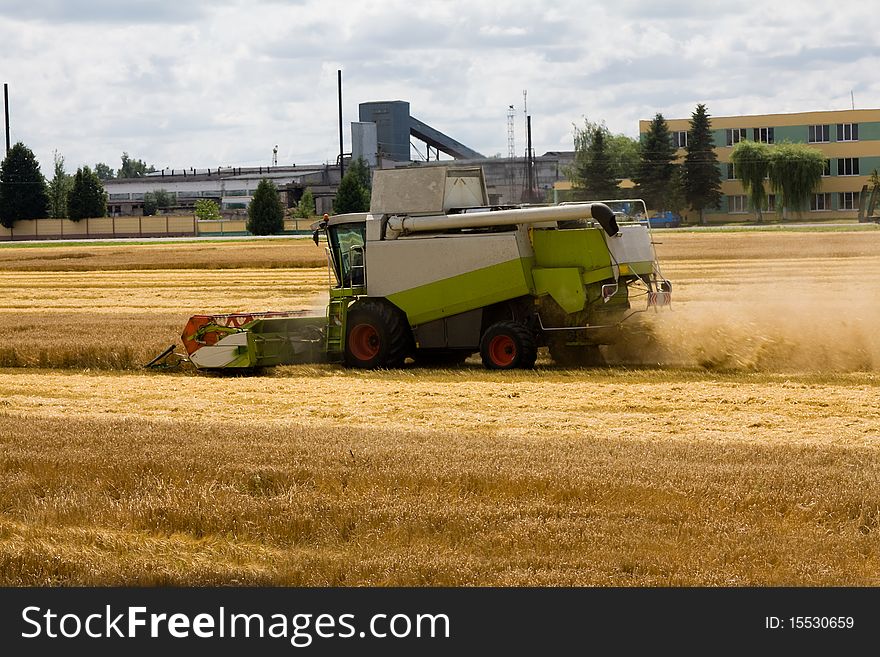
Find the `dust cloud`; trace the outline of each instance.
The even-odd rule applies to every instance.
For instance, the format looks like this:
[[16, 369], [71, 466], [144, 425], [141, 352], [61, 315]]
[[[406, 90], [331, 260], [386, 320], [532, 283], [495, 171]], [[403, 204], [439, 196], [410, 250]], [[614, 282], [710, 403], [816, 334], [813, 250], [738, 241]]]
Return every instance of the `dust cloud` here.
[[686, 302], [660, 312], [647, 311], [630, 327], [617, 345], [609, 347], [606, 355], [609, 363], [703, 368], [713, 370], [789, 372], [851, 372], [880, 370], [880, 282], [853, 280], [849, 286], [794, 285], [774, 286], [770, 280], [764, 285], [752, 285], [741, 288], [735, 298]]

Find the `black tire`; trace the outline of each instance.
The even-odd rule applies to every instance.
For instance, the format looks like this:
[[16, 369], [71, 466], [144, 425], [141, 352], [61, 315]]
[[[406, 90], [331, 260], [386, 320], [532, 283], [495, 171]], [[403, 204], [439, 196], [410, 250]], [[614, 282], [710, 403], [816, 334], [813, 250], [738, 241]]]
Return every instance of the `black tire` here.
[[550, 341], [549, 347], [550, 355], [554, 362], [561, 366], [574, 367], [601, 367], [607, 365], [598, 345], [568, 345], [563, 341], [560, 340]]
[[522, 323], [513, 321], [500, 321], [490, 326], [482, 337], [480, 345], [480, 352], [483, 364], [487, 369], [503, 370], [512, 369], [530, 369], [534, 367], [537, 356], [537, 348], [534, 336], [530, 330]]
[[349, 367], [364, 369], [394, 368], [403, 366], [406, 357], [412, 352], [412, 334], [405, 316], [400, 310], [386, 302], [374, 300], [362, 300], [354, 303], [348, 313], [344, 354], [344, 363]]

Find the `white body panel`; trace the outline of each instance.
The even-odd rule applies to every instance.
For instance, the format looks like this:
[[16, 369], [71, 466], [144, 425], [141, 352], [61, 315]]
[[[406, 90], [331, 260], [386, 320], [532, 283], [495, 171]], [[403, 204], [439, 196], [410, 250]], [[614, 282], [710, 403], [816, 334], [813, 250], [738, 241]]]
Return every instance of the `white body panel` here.
[[238, 358], [241, 353], [239, 347], [247, 347], [247, 332], [240, 332], [226, 336], [214, 345], [205, 345], [190, 355], [190, 359], [197, 368], [219, 368], [227, 365]]
[[613, 237], [605, 236], [606, 243], [616, 263], [626, 263], [649, 262], [654, 261], [654, 253], [650, 235], [646, 227], [642, 225], [625, 225], [620, 227], [620, 232]]
[[367, 263], [367, 292], [369, 296], [384, 297], [410, 289], [513, 260], [535, 255], [524, 229], [504, 233], [464, 234], [401, 238], [396, 240], [369, 242], [366, 253]]

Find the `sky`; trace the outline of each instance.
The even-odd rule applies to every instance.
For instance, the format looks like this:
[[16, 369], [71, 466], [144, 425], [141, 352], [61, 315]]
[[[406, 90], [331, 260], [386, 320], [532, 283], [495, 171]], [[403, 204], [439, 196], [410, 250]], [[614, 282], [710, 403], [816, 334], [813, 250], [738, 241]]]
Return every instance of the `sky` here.
[[68, 172], [101, 161], [117, 169], [123, 151], [160, 169], [269, 165], [277, 144], [279, 165], [335, 162], [338, 153], [337, 70], [342, 69], [345, 151], [350, 151], [349, 122], [356, 121], [360, 101], [409, 100], [412, 115], [487, 156], [508, 154], [507, 110], [515, 106], [515, 153], [525, 153], [525, 108], [531, 116], [534, 151], [573, 150], [573, 125], [603, 120], [612, 132], [637, 137], [639, 119], [689, 117], [697, 103], [705, 103], [711, 116], [845, 109], [880, 108], [880, 13], [867, 6], [810, 0], [762, 2], [696, 0], [539, 1], [497, 0], [295, 0], [286, 2], [262, 0], [0, 0], [0, 82], [9, 83], [12, 142], [22, 141], [35, 152], [45, 174], [50, 177], [54, 152], [62, 154]]

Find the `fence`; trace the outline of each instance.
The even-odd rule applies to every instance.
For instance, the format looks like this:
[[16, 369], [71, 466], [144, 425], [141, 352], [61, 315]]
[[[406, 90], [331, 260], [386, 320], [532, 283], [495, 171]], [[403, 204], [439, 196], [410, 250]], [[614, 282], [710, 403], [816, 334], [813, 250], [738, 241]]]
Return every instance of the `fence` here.
[[[76, 222], [65, 219], [42, 219], [16, 221], [12, 229], [0, 227], [0, 241], [80, 239], [134, 238], [204, 236], [223, 236], [248, 235], [245, 219], [197, 220], [194, 216], [171, 215], [157, 215], [144, 217], [130, 216], [91, 218]], [[284, 234], [306, 233], [314, 219], [286, 219], [284, 223]]]

